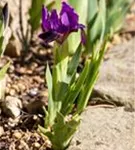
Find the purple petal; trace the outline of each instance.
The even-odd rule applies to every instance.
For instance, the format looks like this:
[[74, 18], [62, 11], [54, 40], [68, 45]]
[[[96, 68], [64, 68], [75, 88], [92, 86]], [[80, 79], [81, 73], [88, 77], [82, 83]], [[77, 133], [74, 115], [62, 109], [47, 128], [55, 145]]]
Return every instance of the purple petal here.
[[70, 24], [68, 16], [66, 12], [64, 12], [61, 16], [61, 23], [66, 26], [70, 26]]
[[58, 34], [54, 32], [49, 31], [49, 32], [42, 33], [39, 35], [39, 39], [40, 38], [46, 43], [52, 42], [53, 41], [57, 39], [58, 38]]
[[58, 15], [56, 11], [57, 10], [52, 10], [50, 18], [51, 29], [54, 30], [56, 30], [57, 31], [59, 27], [59, 20]]
[[42, 9], [42, 27], [44, 31], [48, 31], [50, 28], [49, 18], [49, 14], [47, 8], [43, 6]]
[[60, 16], [62, 24], [67, 26], [68, 25], [69, 26], [71, 30], [77, 29], [78, 21], [78, 17], [77, 13], [75, 13], [74, 9], [69, 5], [65, 2], [63, 2], [62, 5], [62, 9], [60, 13]]

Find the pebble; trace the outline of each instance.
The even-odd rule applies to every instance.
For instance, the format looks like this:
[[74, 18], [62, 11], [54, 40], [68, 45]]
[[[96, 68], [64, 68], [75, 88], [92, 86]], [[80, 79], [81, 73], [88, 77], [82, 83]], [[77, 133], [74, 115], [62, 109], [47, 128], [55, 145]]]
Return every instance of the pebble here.
[[4, 129], [1, 125], [0, 128], [0, 138], [4, 133]]
[[13, 133], [13, 137], [17, 138], [15, 139], [20, 139], [22, 136], [23, 135], [19, 132], [17, 131]]
[[7, 115], [10, 117], [15, 118], [19, 116], [21, 112], [22, 104], [21, 100], [15, 97], [9, 96], [8, 95], [2, 103], [2, 111]]
[[20, 141], [20, 145], [18, 146], [18, 150], [21, 150], [26, 149], [24, 150], [29, 150], [29, 146], [28, 145], [25, 141], [21, 140]]
[[13, 96], [16, 94], [16, 90], [15, 89], [11, 89], [9, 92], [10, 95]]
[[13, 127], [15, 127], [17, 124], [18, 126], [19, 120], [20, 122], [19, 117], [18, 117], [14, 119], [13, 118], [9, 118], [8, 121], [8, 126]]
[[33, 120], [37, 120], [38, 118], [38, 116], [37, 115], [33, 115]]
[[37, 95], [38, 93], [38, 88], [33, 88], [29, 90], [29, 95], [33, 97]]
[[26, 90], [26, 86], [24, 84], [20, 83], [18, 83], [18, 87], [21, 92]]
[[40, 148], [41, 145], [37, 142], [36, 142], [32, 145], [36, 148]]
[[42, 79], [42, 78], [38, 76], [34, 76], [33, 79], [35, 82], [40, 83], [44, 83], [44, 79]]

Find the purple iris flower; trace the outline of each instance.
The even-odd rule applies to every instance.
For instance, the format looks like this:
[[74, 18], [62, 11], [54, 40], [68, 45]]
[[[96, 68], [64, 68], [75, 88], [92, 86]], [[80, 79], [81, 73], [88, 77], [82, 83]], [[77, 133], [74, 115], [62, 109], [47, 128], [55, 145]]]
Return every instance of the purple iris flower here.
[[81, 32], [81, 41], [84, 45], [86, 41], [85, 38], [85, 34], [84, 30], [85, 26], [82, 24], [80, 24], [78, 23], [79, 17], [72, 7], [65, 2], [62, 2], [62, 8], [60, 12], [59, 17], [56, 10], [52, 10], [50, 14], [47, 9], [43, 5], [42, 12], [42, 25], [43, 33], [42, 33], [38, 36], [43, 40], [45, 45], [53, 41], [57, 41], [58, 43], [62, 44], [64, 41], [68, 36], [71, 32], [77, 32], [80, 28]]

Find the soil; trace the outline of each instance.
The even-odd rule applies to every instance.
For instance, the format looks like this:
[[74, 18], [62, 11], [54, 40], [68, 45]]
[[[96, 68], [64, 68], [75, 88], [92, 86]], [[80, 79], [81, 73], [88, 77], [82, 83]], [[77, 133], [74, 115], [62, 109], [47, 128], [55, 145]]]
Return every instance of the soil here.
[[[21, 111], [21, 115], [14, 119], [15, 118], [10, 118], [2, 112], [0, 116], [0, 126], [3, 128], [4, 132], [0, 137], [0, 150], [7, 150], [14, 149], [21, 150], [25, 149], [31, 150], [29, 149], [36, 150], [45, 150], [50, 147], [50, 144], [46, 137], [42, 136], [37, 132], [38, 124], [43, 125], [43, 121], [44, 113], [41, 108], [44, 106], [47, 106], [47, 90], [44, 79], [45, 65], [46, 62], [48, 61], [51, 66], [52, 62], [52, 56], [50, 51], [51, 50], [41, 51], [46, 53], [40, 55], [40, 51], [34, 52], [35, 51], [31, 49], [26, 55], [26, 53], [21, 55], [22, 57], [15, 58], [11, 58], [7, 56], [3, 57], [1, 61], [1, 66], [10, 60], [11, 64], [9, 69], [7, 73], [7, 85], [5, 95], [5, 97], [8, 96], [16, 97], [20, 99], [24, 108]], [[20, 134], [19, 137], [14, 136], [16, 133]], [[34, 104], [39, 104], [37, 105]]]

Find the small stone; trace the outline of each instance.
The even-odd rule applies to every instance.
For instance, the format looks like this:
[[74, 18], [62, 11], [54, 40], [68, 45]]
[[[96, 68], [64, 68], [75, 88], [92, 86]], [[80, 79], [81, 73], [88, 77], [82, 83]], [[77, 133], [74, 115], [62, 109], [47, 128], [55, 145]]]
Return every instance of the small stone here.
[[29, 150], [29, 146], [28, 145], [25, 141], [21, 140], [20, 141], [20, 145], [18, 147], [19, 150], [26, 149], [24, 150]]
[[16, 127], [14, 126], [18, 125], [19, 121], [19, 118], [14, 118], [16, 119], [10, 118], [8, 120], [8, 126], [12, 127]]
[[18, 86], [14, 84], [12, 87], [15, 91], [19, 92], [18, 87]]
[[21, 74], [25, 74], [26, 70], [24, 67], [19, 67], [21, 68], [16, 68], [16, 71]]
[[2, 111], [7, 115], [11, 117], [15, 118], [19, 116], [21, 112], [22, 104], [21, 100], [15, 97], [9, 96], [8, 95], [2, 103]]
[[13, 96], [16, 94], [16, 90], [15, 89], [11, 89], [9, 92], [10, 95]]
[[38, 83], [43, 83], [44, 82], [44, 78], [43, 80], [40, 76], [35, 76], [34, 75], [33, 80]]
[[20, 83], [18, 83], [18, 87], [21, 92], [26, 90], [26, 86], [24, 84]]
[[36, 148], [40, 148], [41, 145], [37, 142], [36, 142], [32, 145]]
[[33, 63], [32, 62], [30, 66], [31, 70], [34, 70], [38, 65], [38, 64], [34, 62]]
[[0, 138], [4, 133], [4, 129], [1, 125], [0, 128]]
[[20, 132], [16, 131], [15, 133], [14, 131], [13, 137], [17, 138], [15, 139], [19, 139], [23, 136], [22, 135]]
[[[16, 68], [12, 65], [10, 65], [9, 70], [8, 72], [11, 73], [13, 73], [15, 69]], [[9, 77], [9, 79], [10, 79], [10, 78]]]
[[37, 115], [33, 115], [33, 120], [37, 120], [38, 118], [38, 116]]
[[30, 75], [31, 74], [33, 73], [32, 70], [29, 69], [25, 72]]
[[52, 145], [50, 141], [51, 140], [46, 139], [46, 143], [45, 141], [47, 147], [52, 147]]
[[31, 90], [30, 88], [29, 95], [33, 97], [37, 95], [38, 93], [38, 88], [32, 88]]

